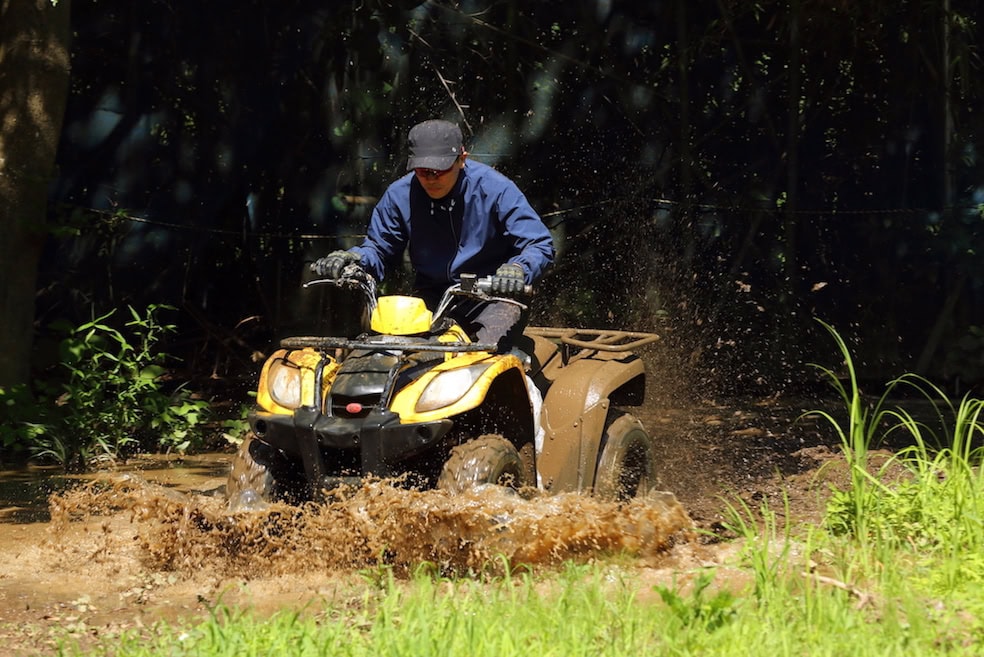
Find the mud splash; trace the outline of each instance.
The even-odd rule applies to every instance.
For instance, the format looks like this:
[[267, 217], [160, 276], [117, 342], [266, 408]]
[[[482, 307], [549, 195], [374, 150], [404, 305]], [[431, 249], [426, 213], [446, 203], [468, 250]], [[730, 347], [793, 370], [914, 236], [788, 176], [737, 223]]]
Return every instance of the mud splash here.
[[[275, 504], [261, 511], [229, 513], [224, 498], [180, 493], [127, 474], [110, 480], [94, 482], [50, 497], [53, 539], [56, 544], [74, 523], [98, 516], [117, 520], [103, 523], [102, 536], [84, 548], [87, 553], [107, 554], [138, 542], [143, 567], [155, 571], [196, 572], [207, 570], [226, 577], [275, 576], [386, 565], [403, 574], [422, 563], [432, 564], [444, 575], [459, 575], [580, 560], [607, 554], [622, 554], [643, 558], [656, 556], [689, 534], [692, 524], [686, 512], [671, 494], [659, 494], [622, 504], [608, 503], [577, 495], [550, 496], [534, 494], [530, 497], [508, 494], [494, 487], [455, 497], [439, 491], [407, 490], [378, 481], [342, 491], [330, 502], [296, 507]], [[120, 517], [128, 518], [131, 528], [117, 535]]]

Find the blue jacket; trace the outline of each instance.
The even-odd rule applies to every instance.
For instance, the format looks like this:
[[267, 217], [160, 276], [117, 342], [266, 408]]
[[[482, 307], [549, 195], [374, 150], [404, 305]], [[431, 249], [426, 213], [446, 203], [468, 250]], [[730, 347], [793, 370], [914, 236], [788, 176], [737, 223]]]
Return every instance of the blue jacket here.
[[489, 166], [468, 160], [450, 193], [442, 199], [431, 200], [412, 171], [391, 184], [373, 210], [366, 238], [360, 246], [350, 249], [361, 255], [363, 267], [379, 280], [383, 279], [387, 265], [395, 266], [408, 245], [410, 261], [416, 275], [415, 288], [427, 298], [434, 300], [453, 282], [458, 282], [461, 273], [473, 273], [479, 276], [491, 275], [504, 262], [516, 263], [523, 267], [527, 284], [536, 282], [555, 258], [551, 234], [515, 183]]

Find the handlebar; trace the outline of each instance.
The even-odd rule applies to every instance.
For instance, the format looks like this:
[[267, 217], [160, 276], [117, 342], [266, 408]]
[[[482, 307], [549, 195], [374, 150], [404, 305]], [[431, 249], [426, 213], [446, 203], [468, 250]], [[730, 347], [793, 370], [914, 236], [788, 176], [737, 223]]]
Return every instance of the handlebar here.
[[[492, 286], [492, 276], [478, 277], [474, 274], [461, 274], [459, 283], [451, 285], [444, 293], [434, 313], [435, 320], [443, 316], [455, 297], [467, 297], [483, 301], [494, 301], [507, 303], [518, 306], [524, 311], [529, 307], [524, 303], [511, 297], [493, 296], [491, 292]], [[524, 292], [527, 296], [532, 293], [532, 286], [525, 285]]]
[[327, 278], [313, 279], [302, 284], [303, 289], [321, 285], [328, 285], [345, 289], [358, 289], [362, 291], [366, 299], [367, 309], [370, 315], [377, 305], [377, 284], [375, 278], [365, 271], [357, 264], [350, 264], [343, 269], [341, 274], [337, 279]]
[[[516, 305], [525, 311], [528, 305], [514, 298], [492, 295], [492, 276], [479, 277], [474, 274], [461, 274], [459, 283], [454, 284], [447, 288], [433, 314], [435, 321], [443, 316], [454, 297], [468, 297], [483, 301], [498, 301]], [[335, 287], [351, 289], [361, 289], [366, 298], [370, 315], [377, 305], [377, 284], [375, 279], [357, 264], [350, 264], [345, 267], [337, 279], [323, 278], [307, 281], [301, 286], [305, 289], [320, 285], [330, 285]], [[533, 286], [525, 285], [522, 292], [526, 297], [533, 293]]]

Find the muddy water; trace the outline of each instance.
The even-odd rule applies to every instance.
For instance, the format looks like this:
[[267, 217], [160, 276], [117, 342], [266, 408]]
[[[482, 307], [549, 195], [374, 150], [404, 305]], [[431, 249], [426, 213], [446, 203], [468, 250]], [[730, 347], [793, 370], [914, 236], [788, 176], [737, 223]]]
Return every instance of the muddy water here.
[[[262, 511], [229, 514], [223, 497], [184, 494], [128, 474], [107, 481], [97, 482], [51, 497], [52, 530], [56, 536], [86, 518], [125, 515], [135, 524], [146, 568], [163, 571], [188, 572], [210, 569], [225, 576], [247, 578], [253, 575], [285, 575], [386, 564], [404, 572], [425, 561], [447, 574], [461, 574], [512, 564], [550, 564], [586, 555], [617, 552], [640, 556], [654, 555], [671, 544], [673, 536], [690, 526], [687, 515], [671, 496], [658, 496], [621, 505], [600, 502], [576, 495], [520, 497], [491, 488], [468, 495], [450, 496], [438, 491], [412, 491], [376, 481], [341, 491], [332, 502], [298, 507], [276, 505]], [[114, 539], [108, 536], [104, 550], [114, 550]]]
[[[86, 483], [112, 477], [112, 471], [100, 470], [90, 474], [67, 475], [58, 467], [30, 466], [14, 470], [0, 470], [0, 523], [20, 523], [47, 522], [50, 518], [49, 497]], [[229, 456], [224, 454], [206, 454], [190, 456], [160, 455], [138, 457], [113, 471], [133, 473], [162, 486], [186, 493], [216, 494], [222, 490], [228, 468]]]

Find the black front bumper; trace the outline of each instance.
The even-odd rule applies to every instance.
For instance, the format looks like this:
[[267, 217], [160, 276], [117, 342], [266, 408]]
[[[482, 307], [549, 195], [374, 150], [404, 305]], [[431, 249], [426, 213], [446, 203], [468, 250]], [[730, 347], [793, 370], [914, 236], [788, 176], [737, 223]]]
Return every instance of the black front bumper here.
[[259, 440], [280, 451], [289, 461], [302, 462], [305, 476], [313, 491], [340, 481], [364, 476], [389, 477], [403, 472], [400, 464], [433, 448], [447, 435], [454, 423], [448, 419], [421, 423], [401, 424], [398, 415], [388, 410], [375, 410], [362, 418], [342, 418], [325, 416], [318, 409], [300, 408], [291, 415], [274, 414], [263, 411], [255, 411], [248, 416], [250, 425]]

